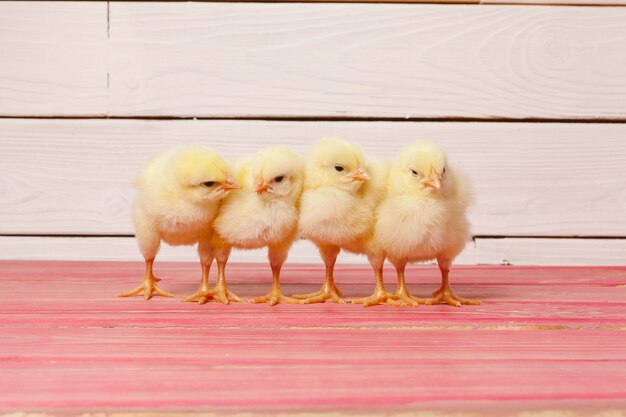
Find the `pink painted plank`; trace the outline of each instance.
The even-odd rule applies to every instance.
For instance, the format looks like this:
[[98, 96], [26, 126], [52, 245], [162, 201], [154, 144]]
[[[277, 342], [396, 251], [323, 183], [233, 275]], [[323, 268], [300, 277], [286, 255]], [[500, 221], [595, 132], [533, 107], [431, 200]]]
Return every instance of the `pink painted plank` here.
[[[121, 269], [116, 273], [124, 275], [123, 279], [110, 279], [85, 277], [51, 281], [42, 277], [43, 286], [28, 280], [0, 279], [0, 291], [11, 295], [0, 307], [0, 316], [5, 324], [39, 326], [60, 325], [109, 327], [114, 326], [342, 326], [354, 324], [361, 326], [470, 325], [512, 325], [601, 326], [626, 326], [626, 287], [558, 284], [554, 285], [520, 284], [516, 285], [470, 284], [454, 285], [462, 295], [484, 300], [481, 306], [456, 309], [445, 306], [420, 307], [416, 309], [381, 306], [366, 310], [360, 306], [331, 304], [299, 306], [280, 305], [273, 308], [263, 305], [235, 304], [228, 306], [212, 303], [202, 306], [157, 297], [146, 303], [138, 297], [130, 299], [118, 299], [114, 295], [135, 285], [137, 280]], [[234, 282], [231, 288], [246, 297], [268, 291], [268, 283]], [[196, 280], [187, 278], [185, 282], [177, 281], [163, 282], [161, 286], [179, 295], [191, 294], [197, 286]], [[347, 284], [343, 286], [348, 296], [357, 296], [371, 292], [371, 284]], [[305, 292], [317, 289], [317, 284], [285, 284], [285, 292]], [[434, 286], [422, 284], [411, 286], [416, 294], [427, 294]], [[500, 268], [495, 268], [497, 275], [506, 282], [510, 281]], [[239, 271], [235, 268], [231, 273], [235, 279]], [[33, 315], [39, 316], [37, 322], [33, 322]], [[198, 308], [206, 313], [198, 315]], [[493, 271], [483, 273], [494, 275]]]
[[[399, 328], [353, 329], [339, 328], [294, 328], [286, 329], [250, 327], [243, 330], [237, 327], [214, 329], [189, 327], [185, 328], [66, 328], [53, 327], [45, 329], [13, 328], [3, 334], [0, 350], [0, 362], [41, 363], [77, 363], [94, 362], [111, 364], [137, 362], [156, 364], [173, 357], [180, 363], [195, 363], [214, 364], [226, 361], [232, 365], [279, 364], [284, 360], [305, 362], [312, 365], [358, 363], [368, 362], [383, 363], [389, 360], [405, 362], [442, 360], [501, 360], [538, 361], [609, 360], [626, 361], [626, 333], [602, 330], [592, 331], [567, 330], [553, 331], [519, 330], [514, 331], [486, 330], [485, 331]], [[207, 337], [208, 333], [219, 337]], [[145, 355], [149, 348], [152, 354]]]
[[434, 403], [444, 401], [497, 401], [587, 399], [623, 400], [626, 396], [626, 361], [585, 361], [455, 360], [445, 359], [415, 362], [394, 360], [392, 350], [387, 362], [333, 363], [311, 365], [305, 361], [286, 360], [282, 363], [237, 365], [226, 360], [221, 363], [182, 363], [177, 361], [117, 363], [5, 363], [0, 378], [0, 401], [6, 408], [55, 409], [75, 409], [94, 407], [102, 409], [173, 409], [187, 411], [219, 407], [243, 410], [259, 407], [273, 409], [288, 405], [295, 408], [317, 410], [330, 406], [383, 408], [389, 405], [410, 407], [420, 403]]
[[[98, 327], [125, 326], [159, 327], [182, 326], [221, 327], [227, 326], [250, 327], [292, 327], [351, 326], [364, 327], [464, 326], [471, 327], [512, 325], [517, 326], [555, 326], [595, 328], [609, 326], [626, 328], [626, 305], [614, 303], [599, 303], [590, 305], [554, 303], [498, 303], [487, 300], [480, 306], [465, 307], [458, 309], [446, 306], [423, 306], [416, 308], [400, 308], [381, 306], [366, 309], [358, 305], [338, 305], [328, 304], [301, 306], [279, 305], [272, 308], [266, 305], [233, 304], [227, 307], [213, 303], [204, 306], [190, 305], [183, 306], [172, 300], [152, 300], [147, 306], [139, 299], [117, 303], [119, 311], [110, 307], [102, 308], [102, 303], [93, 304], [90, 311], [89, 302], [81, 302], [78, 309], [69, 305], [50, 309], [43, 305], [34, 309], [0, 314], [1, 323], [13, 326], [23, 325], [32, 326], [94, 326]], [[127, 303], [142, 303], [138, 307]]]
[[[323, 305], [291, 306], [191, 304], [160, 298], [145, 302], [140, 299], [118, 299], [113, 295], [136, 284], [143, 270], [140, 263], [0, 262], [0, 407], [0, 411], [38, 410], [59, 412], [110, 411], [250, 411], [264, 413], [291, 411], [400, 412], [421, 409], [497, 410], [507, 415], [513, 409], [576, 403], [576, 407], [626, 407], [626, 331], [626, 309], [625, 268], [524, 268], [504, 267], [458, 268], [456, 287], [462, 295], [485, 299], [484, 305], [457, 309], [445, 306], [410, 308]], [[265, 265], [230, 265], [232, 287], [247, 296], [267, 291], [269, 280]], [[163, 287], [182, 295], [196, 289], [197, 267], [189, 264], [159, 264]], [[317, 289], [322, 272], [320, 266], [289, 266], [285, 272], [286, 291]], [[368, 268], [339, 268], [342, 286], [350, 294], [361, 295], [371, 290]], [[410, 279], [417, 293], [427, 292], [438, 282], [434, 267], [413, 268]], [[462, 330], [474, 328], [502, 328], [523, 330]], [[538, 330], [546, 327], [587, 330]]]
[[[38, 315], [37, 325], [94, 326], [243, 326], [376, 326], [455, 325], [482, 326], [507, 324], [557, 326], [626, 326], [626, 286], [617, 286], [626, 273], [624, 268], [529, 268], [499, 267], [463, 268], [457, 273], [464, 278], [453, 285], [460, 294], [485, 301], [482, 306], [457, 309], [446, 306], [411, 308], [376, 307], [368, 310], [359, 306], [330, 304], [301, 306], [282, 305], [272, 308], [265, 305], [238, 305], [224, 306], [213, 303], [201, 306], [158, 297], [146, 303], [138, 297], [131, 299], [117, 299], [115, 294], [135, 286], [141, 273], [142, 264], [114, 263], [92, 263], [8, 262], [0, 264], [0, 293], [10, 295], [0, 306], [0, 316], [5, 324], [34, 326], [33, 316]], [[229, 268], [232, 289], [244, 296], [258, 295], [267, 292], [269, 286], [266, 265], [234, 265]], [[162, 269], [163, 287], [180, 297], [192, 293], [197, 288], [197, 266], [192, 264], [166, 264]], [[305, 267], [298, 265], [286, 268], [284, 291], [289, 293], [317, 290], [322, 271], [319, 265]], [[341, 269], [346, 282], [342, 287], [348, 296], [362, 296], [372, 291], [366, 266]], [[415, 268], [411, 286], [415, 294], [424, 295], [436, 287], [436, 280], [430, 284], [416, 283], [423, 276], [432, 280], [437, 271], [433, 267]]]
[[[517, 266], [453, 266], [451, 281], [458, 284], [521, 285], [529, 284], [554, 285], [594, 285], [605, 286], [626, 285], [626, 267], [539, 267]], [[100, 262], [36, 261], [0, 261], [0, 273], [3, 280], [37, 281], [43, 278], [48, 282], [54, 281], [99, 280], [117, 282], [133, 282], [142, 277], [144, 268], [142, 262]], [[194, 263], [186, 263], [156, 262], [155, 273], [168, 281], [199, 281], [200, 268]], [[318, 284], [323, 277], [323, 267], [319, 264], [292, 264], [286, 263], [283, 272], [284, 283]], [[233, 263], [228, 266], [227, 272], [231, 274], [230, 280], [234, 283], [241, 283], [265, 281], [269, 284], [271, 277], [267, 264], [239, 264]], [[337, 283], [374, 283], [369, 269], [363, 266], [336, 265]], [[435, 284], [439, 283], [439, 273], [435, 265], [414, 265], [407, 268], [407, 281], [414, 283], [424, 283]], [[386, 282], [395, 283], [395, 273], [392, 267], [385, 267]], [[49, 272], [62, 270], [63, 274]], [[213, 267], [212, 274], [216, 273]]]
[[[452, 286], [465, 296], [483, 299], [487, 301], [516, 303], [537, 302], [574, 303], [580, 304], [609, 303], [623, 303], [626, 299], [626, 286], [606, 286], [560, 285], [556, 286], [532, 284], [524, 285], [522, 292], [519, 285], [468, 284], [460, 283]], [[113, 307], [110, 302], [111, 298], [135, 283], [128, 280], [121, 282], [104, 281], [94, 285], [94, 281], [46, 281], [46, 285], [33, 285], [15, 280], [0, 282], [0, 292], [13, 294], [14, 298], [0, 307], [0, 312], [9, 311], [22, 307], [29, 308], [33, 305], [42, 306], [42, 302], [80, 305], [81, 300]], [[250, 298], [255, 295], [260, 295], [269, 291], [269, 283], [235, 283], [229, 284], [230, 289], [244, 297]], [[199, 282], [194, 281], [162, 282], [161, 286], [180, 298], [196, 291]], [[373, 291], [373, 284], [345, 284], [341, 286], [347, 299], [368, 295]], [[286, 283], [282, 286], [285, 293], [308, 292], [317, 291], [321, 285]], [[411, 291], [416, 295], [426, 297], [436, 288], [437, 284], [409, 284]], [[396, 289], [396, 284], [389, 284], [387, 288], [391, 291]], [[76, 299], [75, 291], [80, 291], [82, 295], [81, 299]]]

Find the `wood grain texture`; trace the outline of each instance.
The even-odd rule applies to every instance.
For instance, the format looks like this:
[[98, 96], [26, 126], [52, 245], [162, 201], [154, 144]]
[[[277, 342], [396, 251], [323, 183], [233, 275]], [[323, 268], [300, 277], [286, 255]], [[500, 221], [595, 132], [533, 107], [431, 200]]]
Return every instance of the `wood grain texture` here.
[[62, 120], [6, 120], [0, 121], [0, 233], [59, 234], [132, 234], [129, 205], [133, 197], [131, 180], [143, 162], [157, 151], [181, 143], [202, 143], [213, 146], [231, 157], [255, 151], [270, 144], [284, 144], [304, 153], [316, 137], [331, 135], [344, 136], [362, 145], [365, 150], [391, 159], [403, 145], [415, 140], [430, 139], [442, 144], [448, 151], [451, 160], [461, 165], [473, 181], [477, 201], [471, 212], [474, 233], [481, 235], [512, 236], [626, 236], [626, 129], [624, 124], [564, 124], [369, 122], [272, 122], [250, 121]]
[[[202, 306], [159, 298], [146, 302], [139, 299], [117, 299], [113, 294], [135, 284], [144, 271], [141, 263], [95, 262], [0, 262], [0, 333], [0, 412], [39, 411], [67, 415], [90, 411], [171, 413], [178, 412], [247, 412], [251, 415], [282, 413], [344, 413], [394, 415], [430, 411], [509, 416], [520, 411], [566, 409], [580, 411], [622, 409], [626, 403], [626, 268], [563, 268], [489, 267], [455, 268], [452, 279], [457, 291], [484, 299], [483, 305], [458, 308], [439, 306], [412, 308], [377, 307], [368, 309], [355, 305], [266, 305], [210, 303]], [[228, 269], [232, 288], [247, 296], [266, 291], [270, 281], [265, 265], [231, 264]], [[158, 273], [177, 296], [195, 290], [198, 270], [191, 264], [159, 263]], [[316, 289], [324, 271], [319, 265], [288, 266], [284, 273], [286, 291]], [[369, 271], [362, 267], [338, 267], [338, 283], [351, 297], [371, 290]], [[410, 268], [408, 277], [412, 290], [421, 294], [437, 284], [437, 270], [433, 267]]]
[[[626, 65], [624, 10], [529, 7], [521, 9], [498, 5], [488, 9], [463, 6], [356, 4], [155, 3], [113, 2], [109, 21], [105, 2], [2, 2], [0, 15], [3, 31], [0, 53], [4, 58], [0, 74], [0, 116], [184, 115], [189, 116], [316, 116], [401, 117], [624, 118], [625, 76], [616, 69]], [[111, 39], [107, 41], [107, 28], [110, 23]], [[106, 89], [109, 74], [112, 89]]]
[[571, 8], [495, 6], [482, 8], [466, 5], [330, 4], [181, 3], [112, 3], [111, 7], [110, 114], [124, 116], [142, 115], [165, 116], [356, 116], [365, 117], [586, 118], [624, 119], [626, 115], [626, 45], [626, 8]]
[[107, 6], [106, 2], [25, 2], [3, 1], [0, 5], [0, 58], [0, 115], [19, 116], [23, 115], [58, 116], [79, 114], [92, 115], [104, 115], [107, 111]]

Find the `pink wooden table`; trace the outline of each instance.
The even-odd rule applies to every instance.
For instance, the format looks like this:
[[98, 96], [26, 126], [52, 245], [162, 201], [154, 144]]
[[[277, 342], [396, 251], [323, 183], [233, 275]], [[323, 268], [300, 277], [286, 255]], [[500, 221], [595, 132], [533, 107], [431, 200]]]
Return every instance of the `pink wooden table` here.
[[[143, 272], [142, 263], [38, 262], [0, 262], [0, 415], [22, 412], [69, 416], [90, 412], [121, 413], [151, 412], [155, 415], [189, 415], [200, 412], [270, 414], [279, 412], [324, 414], [330, 412], [376, 415], [472, 413], [483, 415], [514, 415], [526, 411], [571, 410], [576, 416], [610, 410], [626, 411], [626, 268], [455, 267], [451, 276], [453, 285], [460, 295], [485, 301], [478, 307], [421, 306], [417, 308], [383, 306], [366, 309], [358, 305], [234, 305], [180, 303], [179, 298], [194, 292], [199, 278], [196, 264], [156, 264], [162, 288], [175, 294], [179, 299], [155, 298], [145, 303], [141, 298], [119, 299], [114, 295], [137, 285]], [[231, 289], [243, 296], [260, 295], [268, 291], [270, 279], [266, 265], [233, 265], [229, 267]], [[287, 294], [317, 290], [323, 273], [319, 265], [290, 265], [284, 270], [283, 287]], [[348, 297], [364, 296], [372, 290], [372, 276], [366, 267], [338, 267], [337, 281]], [[438, 285], [438, 274], [433, 266], [412, 268], [407, 275], [414, 294], [425, 295]], [[387, 280], [393, 289], [393, 271], [387, 270]]]

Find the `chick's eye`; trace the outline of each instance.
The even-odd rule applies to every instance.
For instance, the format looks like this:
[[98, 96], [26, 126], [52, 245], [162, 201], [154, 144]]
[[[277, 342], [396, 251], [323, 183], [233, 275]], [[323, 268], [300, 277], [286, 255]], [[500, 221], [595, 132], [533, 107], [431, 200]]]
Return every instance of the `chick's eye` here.
[[344, 171], [344, 167], [340, 165], [335, 165], [334, 168], [337, 172], [341, 172]]
[[284, 175], [280, 175], [282, 176], [278, 176], [273, 180], [277, 183], [279, 183], [283, 181], [285, 177]]
[[203, 182], [202, 185], [206, 187], [213, 187], [215, 185], [215, 181], [206, 181], [208, 182]]
[[419, 172], [413, 169], [410, 169], [411, 174], [414, 176], [418, 176], [419, 174]]
[[446, 168], [444, 167], [442, 171], [442, 174], [445, 174], [446, 172]]

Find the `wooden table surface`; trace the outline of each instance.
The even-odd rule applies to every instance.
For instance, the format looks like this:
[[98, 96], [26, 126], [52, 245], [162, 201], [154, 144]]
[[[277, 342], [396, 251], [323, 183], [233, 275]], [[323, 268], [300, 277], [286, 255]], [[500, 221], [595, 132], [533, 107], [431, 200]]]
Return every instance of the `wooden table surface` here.
[[[3, 261], [0, 270], [0, 415], [26, 415], [30, 413], [70, 416], [96, 412], [124, 415], [146, 412], [156, 416], [237, 413], [252, 415], [282, 413], [391, 415], [545, 415], [545, 410], [560, 410], [556, 415], [624, 415], [626, 411], [626, 268], [455, 267], [451, 274], [452, 285], [461, 296], [483, 299], [483, 305], [458, 308], [444, 306], [397, 307], [323, 304], [309, 305], [196, 304], [179, 302], [181, 297], [195, 292], [199, 278], [199, 266], [188, 263], [156, 263], [156, 274], [162, 278], [161, 287], [175, 294], [177, 299], [116, 298], [116, 294], [138, 285], [143, 273], [143, 263], [91, 262], [37, 262]], [[266, 264], [231, 264], [228, 270], [231, 289], [244, 297], [263, 294], [269, 289], [270, 277]], [[283, 289], [287, 294], [317, 290], [324, 273], [320, 265], [287, 265], [283, 275]], [[349, 298], [370, 293], [374, 279], [366, 266], [337, 267], [336, 280]], [[411, 267], [406, 276], [415, 295], [424, 296], [438, 285], [438, 272], [434, 266]], [[394, 272], [389, 268], [386, 281], [393, 290]]]

